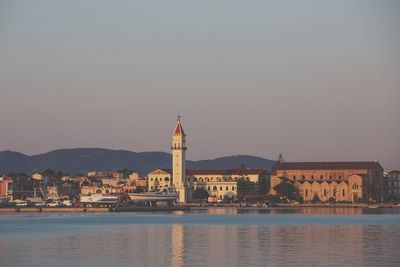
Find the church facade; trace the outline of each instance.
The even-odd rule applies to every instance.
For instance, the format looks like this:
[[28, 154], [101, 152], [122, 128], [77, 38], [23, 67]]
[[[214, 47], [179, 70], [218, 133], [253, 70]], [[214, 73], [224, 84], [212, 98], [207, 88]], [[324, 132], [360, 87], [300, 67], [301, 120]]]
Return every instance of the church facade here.
[[332, 200], [336, 202], [350, 202], [354, 203], [367, 202], [382, 201], [384, 196], [383, 177], [383, 167], [377, 162], [280, 162], [275, 168], [271, 176], [270, 195], [276, 195], [274, 187], [283, 182], [287, 182], [295, 185], [304, 201], [309, 201], [316, 199], [325, 202]]

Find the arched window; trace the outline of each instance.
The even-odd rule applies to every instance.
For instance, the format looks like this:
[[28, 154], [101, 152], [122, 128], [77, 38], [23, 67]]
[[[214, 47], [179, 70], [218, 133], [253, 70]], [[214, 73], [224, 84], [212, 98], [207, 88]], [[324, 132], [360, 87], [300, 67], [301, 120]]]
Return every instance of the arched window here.
[[208, 191], [210, 191], [210, 186], [207, 187]]
[[203, 178], [200, 178], [199, 181], [203, 181]]
[[194, 176], [193, 181], [197, 182], [197, 178], [195, 177]]
[[320, 178], [320, 180], [323, 180], [323, 175], [321, 175]]
[[305, 196], [308, 196], [308, 189], [305, 189]]
[[217, 191], [218, 190], [216, 185], [215, 187], [214, 185], [213, 190], [213, 191]]
[[153, 178], [151, 178], [150, 181], [153, 181]]
[[305, 180], [305, 175], [302, 175], [302, 180]]
[[314, 175], [313, 176], [312, 174], [311, 179], [314, 180]]
[[224, 176], [223, 181], [227, 181], [227, 178], [225, 177]]
[[204, 179], [208, 182], [209, 182], [209, 178], [207, 177]]
[[102, 193], [101, 190], [102, 189], [98, 189], [97, 188], [96, 193], [100, 193], [98, 194]]
[[232, 185], [232, 191], [236, 190], [235, 189], [234, 185], [233, 187]]
[[228, 185], [227, 187], [226, 185], [226, 191], [230, 190], [229, 189]]
[[222, 186], [220, 186], [220, 191], [222, 191]]
[[221, 178], [219, 177], [218, 176], [217, 181], [221, 181]]
[[324, 196], [326, 197], [327, 192], [325, 188], [324, 191]]
[[169, 181], [169, 177], [165, 177], [165, 181], [168, 182]]
[[345, 194], [345, 189], [343, 189], [342, 191], [342, 195], [344, 198]]

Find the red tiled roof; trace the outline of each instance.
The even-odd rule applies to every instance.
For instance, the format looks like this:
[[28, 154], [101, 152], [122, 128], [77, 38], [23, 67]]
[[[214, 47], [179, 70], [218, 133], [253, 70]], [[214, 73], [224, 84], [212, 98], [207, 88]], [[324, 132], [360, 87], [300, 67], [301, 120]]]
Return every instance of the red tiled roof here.
[[174, 134], [177, 135], [184, 134], [184, 132], [181, 124], [179, 120], [178, 122], [175, 129]]
[[237, 169], [217, 170], [187, 170], [187, 173], [191, 175], [245, 175], [260, 174], [266, 170], [260, 169], [255, 169], [247, 168], [245, 169]]
[[372, 169], [377, 167], [382, 168], [378, 162], [370, 161], [367, 162], [286, 162], [276, 165], [275, 169], [278, 170], [322, 170], [343, 169]]
[[[267, 170], [261, 169], [257, 169], [247, 168], [245, 169], [237, 169], [217, 170], [186, 170], [187, 175], [245, 175], [260, 174]], [[172, 170], [170, 169], [159, 169], [161, 170], [168, 173], [172, 174]]]

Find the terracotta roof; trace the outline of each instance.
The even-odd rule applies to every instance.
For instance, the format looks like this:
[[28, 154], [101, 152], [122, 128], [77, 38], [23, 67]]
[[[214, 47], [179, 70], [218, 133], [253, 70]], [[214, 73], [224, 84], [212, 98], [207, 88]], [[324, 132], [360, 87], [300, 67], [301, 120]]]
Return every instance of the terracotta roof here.
[[376, 167], [382, 168], [378, 162], [370, 161], [367, 162], [286, 162], [276, 165], [275, 169], [278, 170], [322, 170], [343, 169], [372, 169]]
[[[237, 169], [217, 170], [186, 170], [187, 175], [249, 175], [260, 174], [267, 170], [259, 169], [245, 168], [247, 169]], [[161, 170], [170, 174], [172, 174], [172, 170], [170, 169], [166, 169], [162, 168], [164, 169], [159, 169], [157, 170]], [[153, 172], [156, 171], [155, 169]]]
[[242, 169], [244, 168], [240, 169], [236, 169], [218, 170], [187, 170], [187, 173], [191, 175], [245, 175], [260, 174], [266, 170], [260, 169], [256, 169], [248, 168]]
[[174, 135], [179, 135], [184, 134], [184, 133], [180, 120], [178, 120], [177, 123], [174, 133]]

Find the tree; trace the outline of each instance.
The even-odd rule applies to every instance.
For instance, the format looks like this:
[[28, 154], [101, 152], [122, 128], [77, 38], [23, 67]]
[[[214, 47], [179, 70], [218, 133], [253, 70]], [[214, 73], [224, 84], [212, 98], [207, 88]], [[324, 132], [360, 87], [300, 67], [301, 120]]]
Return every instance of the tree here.
[[136, 186], [136, 190], [135, 191], [136, 193], [140, 193], [145, 192], [145, 189], [144, 188], [140, 186]]
[[282, 182], [274, 187], [274, 189], [280, 197], [285, 197], [290, 200], [296, 200], [298, 197], [298, 191], [297, 187], [290, 183], [286, 182]]
[[318, 195], [319, 194], [315, 194], [312, 200], [311, 199], [311, 203], [315, 204], [316, 203], [320, 203], [321, 201]]
[[208, 198], [209, 196], [209, 194], [207, 190], [202, 187], [200, 187], [196, 188], [193, 192], [193, 196], [192, 194], [193, 199], [202, 200], [204, 200]]

